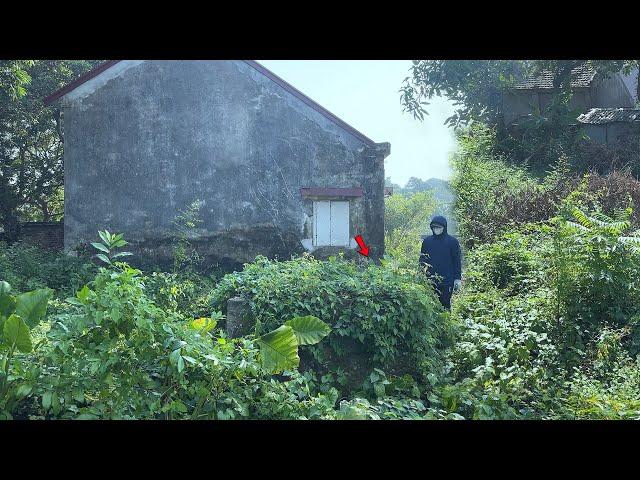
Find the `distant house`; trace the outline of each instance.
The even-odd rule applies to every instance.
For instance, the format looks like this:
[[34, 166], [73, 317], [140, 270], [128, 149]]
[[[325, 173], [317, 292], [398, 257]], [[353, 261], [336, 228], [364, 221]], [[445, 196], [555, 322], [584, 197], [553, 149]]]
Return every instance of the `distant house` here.
[[[596, 141], [609, 138], [610, 142], [620, 132], [628, 130], [618, 124], [628, 124], [634, 116], [638, 99], [636, 90], [638, 71], [637, 69], [628, 75], [617, 73], [608, 77], [598, 74], [587, 63], [571, 71], [571, 86], [573, 94], [569, 105], [581, 113], [577, 123], [585, 126], [584, 131]], [[504, 123], [508, 127], [516, 126], [523, 120], [535, 113], [543, 112], [557, 92], [553, 84], [553, 76], [551, 72], [542, 72], [539, 76], [527, 78], [517, 83], [510, 89], [504, 93], [502, 106]], [[609, 129], [611, 135], [606, 134]]]
[[611, 144], [619, 141], [626, 137], [640, 134], [640, 108], [594, 108], [579, 116], [577, 120], [581, 125], [584, 132], [593, 142], [603, 144]]
[[288, 257], [291, 253], [344, 251], [355, 254], [354, 236], [360, 234], [371, 248], [371, 257], [384, 255], [384, 158], [390, 154], [390, 144], [374, 142], [255, 61], [127, 61], [109, 61], [46, 98], [48, 104], [60, 100], [64, 123], [65, 172], [64, 243], [67, 251], [96, 238], [98, 228], [123, 232], [133, 252], [161, 263], [171, 257], [172, 220], [194, 201], [200, 201], [202, 222], [193, 239], [206, 259], [228, 265], [251, 261], [258, 255]]

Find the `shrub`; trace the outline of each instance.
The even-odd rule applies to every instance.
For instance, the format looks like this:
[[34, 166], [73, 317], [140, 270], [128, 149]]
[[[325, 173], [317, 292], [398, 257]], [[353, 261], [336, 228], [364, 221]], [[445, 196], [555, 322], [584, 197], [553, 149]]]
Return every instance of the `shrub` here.
[[456, 192], [456, 199], [454, 205], [454, 212], [459, 225], [459, 232], [466, 246], [471, 247], [479, 243], [490, 241], [512, 223], [506, 212], [507, 199], [514, 196], [538, 194], [544, 189], [544, 185], [533, 177], [523, 168], [509, 165], [505, 158], [496, 153], [495, 141], [495, 131], [476, 124], [473, 128], [459, 133], [459, 148], [452, 160], [454, 172], [451, 182], [452, 187]]
[[537, 257], [533, 251], [540, 237], [515, 231], [510, 233], [506, 233], [494, 242], [478, 246], [470, 253], [467, 261], [468, 267], [465, 273], [466, 282], [473, 291], [489, 290], [493, 288], [504, 290], [506, 294], [517, 294], [538, 285], [532, 281], [531, 275], [536, 267]]
[[[549, 170], [544, 178], [533, 175], [526, 167], [513, 165], [511, 158], [499, 152], [497, 139], [493, 130], [481, 125], [477, 125], [458, 133], [459, 147], [452, 160], [454, 174], [451, 182], [456, 194], [454, 209], [463, 243], [468, 247], [495, 240], [498, 236], [513, 227], [526, 223], [546, 221], [555, 215], [562, 200], [577, 188], [589, 197], [585, 209], [595, 209], [597, 204], [605, 214], [612, 215], [615, 210], [628, 207], [630, 198], [635, 206], [640, 203], [640, 181], [633, 177], [629, 169], [615, 170], [616, 164], [605, 170], [599, 169], [607, 175], [598, 174], [596, 170], [582, 177], [572, 170], [573, 153], [557, 157], [550, 165]], [[632, 225], [640, 227], [640, 218], [637, 210], [631, 219]]]
[[14, 290], [20, 292], [30, 291], [39, 288], [50, 288], [55, 290], [58, 296], [64, 298], [93, 278], [98, 268], [86, 259], [73, 257], [60, 252], [54, 252], [31, 245], [19, 243], [7, 245], [0, 242], [0, 280], [4, 280], [11, 284]]
[[306, 256], [288, 261], [272, 261], [259, 256], [254, 264], [246, 264], [243, 271], [225, 276], [213, 293], [213, 305], [215, 309], [226, 310], [226, 301], [232, 296], [243, 295], [250, 299], [253, 313], [258, 321], [257, 330], [274, 329], [284, 319], [313, 314], [331, 326], [333, 332], [316, 348], [310, 348], [314, 358], [313, 365], [325, 371], [343, 367], [352, 380], [351, 385], [359, 384], [374, 366], [381, 366], [393, 373], [403, 372], [424, 376], [438, 369], [441, 343], [446, 337], [447, 321], [441, 317], [441, 307], [425, 277], [414, 270], [402, 269], [384, 261], [382, 266], [370, 264], [364, 267], [337, 258], [322, 262]]
[[571, 166], [573, 170], [580, 173], [589, 172], [595, 172], [599, 174], [607, 174], [615, 171], [628, 169], [632, 175], [636, 178], [640, 177], [640, 131], [636, 131], [634, 135], [629, 135], [625, 136], [618, 141], [608, 145], [587, 141], [580, 142], [571, 157]]
[[612, 218], [598, 211], [588, 214], [576, 207], [567, 207], [571, 210], [557, 219], [554, 260], [557, 276], [557, 291], [563, 314], [567, 320], [577, 323], [582, 330], [592, 330], [605, 324], [620, 326], [627, 324], [636, 314], [640, 313], [640, 306], [637, 300], [640, 295], [640, 231], [630, 233], [631, 227], [630, 218], [633, 211], [629, 208], [617, 213], [616, 217]]
[[450, 379], [437, 389], [437, 394], [430, 399], [435, 405], [449, 412], [456, 412], [467, 418], [514, 418], [523, 414], [536, 398], [536, 392], [547, 390], [549, 381], [559, 372], [558, 353], [553, 341], [555, 334], [553, 323], [553, 312], [549, 305], [549, 291], [541, 290], [535, 296], [531, 294], [509, 297], [502, 295], [499, 291], [475, 293], [464, 292], [454, 305], [454, 317], [459, 323], [459, 338], [448, 354]]
[[192, 272], [180, 273], [152, 272], [144, 277], [145, 292], [160, 308], [174, 311], [197, 318], [210, 316], [211, 311], [211, 293], [216, 284], [216, 277], [199, 275]]
[[576, 368], [573, 378], [567, 382], [567, 391], [565, 401], [560, 414], [566, 418], [585, 419], [640, 419], [640, 365], [639, 360], [633, 361], [627, 357], [617, 362], [610, 372], [606, 377], [595, 377]]
[[260, 357], [261, 346], [252, 337], [229, 340], [213, 330], [215, 321], [197, 321], [174, 312], [161, 310], [146, 296], [141, 272], [123, 263], [114, 263], [109, 269], [101, 268], [96, 278], [68, 300], [77, 310], [54, 316], [45, 344], [35, 355], [32, 364], [38, 371], [30, 376], [29, 395], [30, 403], [21, 411], [22, 418], [107, 418], [122, 419], [145, 418], [272, 418], [311, 418], [325, 415], [337, 393], [329, 391], [317, 396], [295, 372], [285, 372], [281, 380], [275, 381], [270, 372], [272, 367], [264, 364]]
[[48, 301], [52, 293], [51, 289], [43, 289], [16, 295], [11, 295], [11, 287], [6, 281], [0, 281], [0, 357], [2, 369], [0, 373], [0, 418], [12, 418], [12, 412], [21, 399], [29, 393], [30, 389], [28, 385], [20, 384], [20, 376], [13, 373], [17, 370], [19, 372], [24, 369], [19, 359], [20, 353], [30, 353], [33, 349], [33, 341], [31, 331], [45, 315]]

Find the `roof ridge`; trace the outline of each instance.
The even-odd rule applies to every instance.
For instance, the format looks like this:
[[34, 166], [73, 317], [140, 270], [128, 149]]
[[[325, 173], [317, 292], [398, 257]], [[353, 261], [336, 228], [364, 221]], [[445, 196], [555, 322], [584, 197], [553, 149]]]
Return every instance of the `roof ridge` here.
[[[365, 143], [372, 146], [377, 144], [373, 140], [368, 137], [344, 121], [277, 75], [256, 61], [252, 60], [240, 60], [250, 66], [283, 88], [291, 94], [332, 122]], [[57, 90], [44, 98], [45, 105], [49, 105], [86, 82], [99, 75], [122, 60], [108, 60], [82, 75], [75, 80]]]
[[[534, 75], [529, 75], [516, 82], [512, 88], [521, 90], [544, 89], [553, 89], [554, 71], [545, 68]], [[570, 72], [571, 78], [571, 87], [576, 88], [584, 88], [589, 87], [599, 72], [594, 67], [587, 62], [572, 68]]]

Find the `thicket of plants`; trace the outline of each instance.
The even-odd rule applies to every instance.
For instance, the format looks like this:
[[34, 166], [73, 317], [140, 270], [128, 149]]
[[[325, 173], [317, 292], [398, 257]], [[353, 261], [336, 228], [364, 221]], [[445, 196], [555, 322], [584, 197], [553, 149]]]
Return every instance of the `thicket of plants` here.
[[441, 355], [448, 338], [448, 324], [431, 286], [417, 268], [407, 269], [390, 260], [364, 266], [335, 257], [322, 262], [307, 255], [290, 261], [273, 261], [260, 257], [253, 263], [246, 265], [243, 271], [224, 276], [213, 294], [213, 308], [225, 311], [227, 299], [239, 295], [249, 298], [254, 317], [258, 320], [257, 332], [274, 328], [281, 318], [314, 315], [325, 321], [333, 330], [325, 341], [309, 351], [312, 356], [308, 366], [320, 373], [339, 377], [343, 385], [350, 390], [359, 389], [364, 378], [375, 367], [399, 376], [407, 374], [428, 386], [428, 378], [433, 381], [440, 371]]
[[[600, 208], [606, 213], [613, 214], [616, 209], [624, 208], [631, 204], [640, 205], [640, 183], [628, 168], [603, 174], [587, 168], [585, 174], [576, 174], [566, 157], [558, 157], [546, 167], [546, 175], [533, 175], [527, 167], [517, 165], [499, 148], [495, 130], [482, 124], [474, 124], [469, 128], [457, 131], [458, 149], [452, 159], [453, 175], [451, 184], [456, 193], [455, 215], [459, 223], [459, 233], [465, 246], [470, 247], [495, 239], [499, 234], [526, 223], [545, 221], [556, 215], [561, 201], [577, 188], [592, 194], [586, 208]], [[640, 215], [637, 208], [632, 214], [631, 221], [634, 226], [640, 226]]]
[[461, 146], [454, 160], [454, 186], [458, 195], [456, 211], [467, 252], [464, 290], [454, 301], [452, 320], [458, 327], [458, 338], [448, 353], [448, 366], [442, 382], [430, 398], [431, 406], [469, 418], [640, 418], [637, 368], [640, 304], [640, 242], [636, 209], [639, 182], [628, 172], [613, 172], [606, 175], [590, 174], [580, 177], [573, 174], [561, 158], [544, 177], [534, 176], [527, 168], [514, 166], [496, 150], [494, 132], [480, 125], [460, 134]]
[[[121, 261], [126, 254], [118, 250], [127, 244], [121, 236], [100, 232], [101, 242], [94, 242], [101, 265], [17, 244], [3, 251], [7, 275], [21, 288], [3, 282], [0, 294], [0, 339], [2, 359], [0, 412], [3, 418], [46, 419], [113, 419], [348, 418], [457, 418], [443, 410], [431, 408], [425, 398], [441, 370], [447, 332], [430, 285], [414, 271], [401, 268], [396, 262], [366, 266], [336, 258], [323, 263], [308, 257], [279, 262], [261, 258], [241, 272], [227, 276], [214, 290], [211, 279], [194, 273], [142, 272]], [[253, 292], [258, 327], [254, 333], [238, 339], [228, 339], [223, 328], [225, 315], [215, 308], [240, 290]], [[66, 281], [55, 276], [29, 277], [30, 273], [11, 261], [36, 254], [44, 271], [66, 260], [71, 266]], [[67, 281], [89, 274], [93, 276], [79, 288]], [[359, 355], [362, 361], [355, 375], [352, 360]], [[31, 298], [37, 305], [27, 308], [22, 300]]]

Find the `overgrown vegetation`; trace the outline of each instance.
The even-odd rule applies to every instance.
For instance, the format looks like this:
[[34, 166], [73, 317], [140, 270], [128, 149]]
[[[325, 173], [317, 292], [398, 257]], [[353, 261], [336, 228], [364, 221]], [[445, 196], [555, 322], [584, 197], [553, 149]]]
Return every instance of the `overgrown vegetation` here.
[[[323, 262], [307, 255], [282, 261], [260, 257], [222, 278], [203, 275], [190, 241], [199, 225], [197, 202], [182, 211], [174, 223], [177, 235], [171, 272], [141, 271], [122, 261], [128, 257], [124, 235], [99, 231], [92, 258], [77, 258], [18, 243], [0, 245], [0, 418], [25, 419], [640, 419], [640, 190], [635, 143], [614, 151], [575, 141], [565, 90], [518, 132], [506, 136], [495, 123], [500, 89], [527, 68], [555, 68], [561, 87], [574, 63], [543, 61], [523, 66], [513, 62], [437, 62], [417, 62], [402, 97], [410, 109], [441, 89], [458, 101], [460, 107], [449, 123], [471, 124], [457, 133], [459, 147], [452, 161], [456, 217], [465, 251], [464, 288], [454, 296], [452, 313], [443, 311], [418, 264], [421, 234], [427, 234], [430, 217], [440, 207], [417, 179], [386, 200], [386, 257], [378, 264], [335, 257]], [[19, 102], [36, 62], [0, 62], [0, 94]], [[227, 300], [238, 295], [248, 299], [256, 329], [241, 338], [228, 338], [225, 328]], [[37, 196], [19, 196], [13, 188], [3, 194], [14, 203], [0, 212], [6, 225], [12, 226], [17, 212], [35, 208]], [[615, 71], [630, 66], [630, 62], [595, 62], [598, 69]], [[50, 119], [41, 124], [40, 146], [52, 132]], [[5, 170], [19, 165], [13, 156]]]
[[321, 374], [329, 374], [341, 377], [341, 383], [350, 389], [358, 390], [373, 366], [397, 375], [410, 374], [418, 380], [434, 379], [439, 371], [441, 351], [447, 338], [448, 323], [441, 316], [442, 311], [431, 286], [415, 267], [411, 269], [403, 268], [391, 261], [386, 261], [380, 266], [370, 264], [365, 268], [339, 258], [320, 261], [307, 256], [284, 262], [258, 258], [255, 263], [246, 265], [244, 271], [225, 276], [213, 294], [213, 308], [224, 310], [228, 299], [239, 294], [251, 299], [252, 313], [259, 321], [257, 332], [273, 329], [282, 318], [315, 315], [331, 326], [332, 332], [325, 341], [316, 348], [309, 349], [313, 358], [308, 359], [308, 366]]

